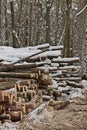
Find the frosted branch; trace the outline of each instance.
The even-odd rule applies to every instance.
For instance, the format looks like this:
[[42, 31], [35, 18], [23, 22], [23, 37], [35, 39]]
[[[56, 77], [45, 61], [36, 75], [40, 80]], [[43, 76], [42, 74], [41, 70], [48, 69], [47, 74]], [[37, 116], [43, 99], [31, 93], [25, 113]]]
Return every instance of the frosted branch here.
[[64, 26], [62, 34], [59, 40], [58, 46], [59, 44], [60, 46], [61, 41], [62, 41], [64, 33], [65, 33], [66, 23], [65, 26]]
[[82, 13], [83, 13], [83, 10], [84, 12], [87, 7], [87, 3], [83, 8], [84, 9], [82, 9], [74, 16], [77, 17]]

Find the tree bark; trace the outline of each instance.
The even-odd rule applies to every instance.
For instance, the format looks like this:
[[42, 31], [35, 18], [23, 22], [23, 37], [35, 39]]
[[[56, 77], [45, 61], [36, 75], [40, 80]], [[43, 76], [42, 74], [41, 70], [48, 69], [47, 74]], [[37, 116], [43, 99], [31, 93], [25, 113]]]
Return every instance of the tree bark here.
[[50, 0], [47, 0], [46, 3], [46, 43], [50, 43]]
[[10, 1], [11, 14], [11, 18], [12, 26], [12, 39], [13, 47], [16, 48], [17, 47], [15, 35], [14, 33], [15, 29], [14, 16], [14, 8], [13, 1], [14, 0]]
[[6, 42], [6, 46], [9, 46], [8, 41], [8, 27], [7, 14], [7, 0], [6, 0], [5, 7], [5, 22], [6, 32], [6, 36], [5, 40]]
[[70, 43], [70, 17], [71, 3], [73, 1], [69, 0], [66, 0], [66, 18], [65, 25], [66, 23], [65, 31], [64, 44], [64, 52], [63, 56], [66, 57], [70, 57], [70, 46], [71, 48]]
[[31, 44], [32, 40], [32, 15], [33, 5], [31, 0], [30, 3], [30, 17], [29, 30], [29, 45], [32, 45], [32, 42]]
[[0, 77], [3, 78], [9, 78], [7, 77], [13, 78], [17, 78], [30, 79], [38, 79], [38, 74], [37, 73], [33, 74], [29, 73], [10, 73], [0, 72]]
[[[1, 1], [3, 0], [0, 0], [0, 43], [1, 41]], [[0, 44], [1, 46], [1, 42]]]

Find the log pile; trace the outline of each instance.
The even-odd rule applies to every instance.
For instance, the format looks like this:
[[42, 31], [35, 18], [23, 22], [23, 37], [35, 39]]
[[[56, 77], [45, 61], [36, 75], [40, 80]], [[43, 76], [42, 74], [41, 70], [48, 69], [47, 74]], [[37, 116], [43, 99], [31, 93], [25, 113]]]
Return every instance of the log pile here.
[[[28, 113], [34, 109], [41, 103], [44, 101], [48, 101], [51, 99], [57, 100], [61, 95], [63, 93], [67, 93], [69, 92], [65, 91], [60, 92], [58, 89], [59, 85], [61, 87], [66, 87], [67, 85], [75, 87], [83, 88], [83, 85], [79, 82], [81, 82], [81, 69], [80, 62], [78, 57], [66, 58], [62, 58], [62, 56], [63, 46], [51, 46], [50, 48], [49, 44], [45, 44], [44, 46], [42, 45], [36, 47], [38, 51], [39, 52], [19, 60], [11, 64], [0, 64], [0, 83], [4, 82], [8, 82], [7, 81], [11, 83], [10, 81], [14, 80], [15, 82], [14, 84], [10, 85], [1, 84], [0, 87], [0, 114], [3, 114], [0, 116], [0, 120], [10, 119], [13, 121], [17, 121], [22, 120], [24, 115]], [[54, 109], [59, 109], [63, 107], [68, 102], [61, 103], [63, 102], [56, 104], [56, 107], [54, 104]], [[11, 117], [5, 115], [4, 117], [3, 115], [4, 111], [5, 112]], [[30, 49], [35, 50], [35, 46]], [[6, 102], [6, 99], [8, 99], [8, 102]], [[62, 106], [59, 104], [63, 104]], [[24, 63], [27, 62], [27, 64]]]

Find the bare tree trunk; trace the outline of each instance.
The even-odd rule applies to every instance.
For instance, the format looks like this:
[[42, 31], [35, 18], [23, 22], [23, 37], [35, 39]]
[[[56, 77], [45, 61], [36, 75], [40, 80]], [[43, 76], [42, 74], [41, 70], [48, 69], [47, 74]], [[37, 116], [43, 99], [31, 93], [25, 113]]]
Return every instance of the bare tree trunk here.
[[50, 43], [50, 0], [47, 0], [46, 3], [46, 43]]
[[30, 1], [30, 16], [28, 17], [30, 17], [29, 30], [29, 45], [32, 45], [31, 41], [32, 43], [32, 1]]
[[9, 46], [8, 41], [8, 28], [7, 15], [7, 0], [5, 0], [6, 4], [5, 2], [5, 22], [6, 32], [6, 36], [5, 40], [6, 42], [6, 46]]
[[42, 13], [42, 5], [39, 0], [38, 0], [37, 7], [37, 31], [36, 38], [36, 42], [38, 45], [40, 38], [40, 24], [39, 26], [40, 22], [40, 18]]
[[59, 27], [58, 24], [59, 26], [58, 21], [59, 9], [59, 5], [60, 0], [59, 1], [57, 0], [56, 1], [56, 24], [55, 37], [55, 45], [57, 45], [58, 39], [58, 29]]
[[[18, 14], [19, 12], [18, 19], [18, 30], [17, 34], [19, 39], [20, 39], [20, 40], [22, 44], [22, 36], [20, 30], [21, 30], [21, 26], [22, 16], [22, 12], [23, 4], [23, 0], [20, 0], [20, 3], [18, 7], [19, 7], [19, 11]], [[20, 44], [20, 46], [21, 46], [21, 45]]]
[[34, 23], [34, 46], [37, 45], [36, 38], [37, 40], [37, 7], [36, 0], [34, 0], [34, 20], [35, 18]]
[[29, 45], [28, 44], [28, 18], [26, 18], [26, 35], [25, 42], [25, 46]]
[[66, 19], [65, 23], [66, 23], [65, 31], [64, 44], [64, 54], [62, 54], [66, 57], [70, 57], [70, 16], [71, 4], [71, 0], [66, 0], [66, 9], [67, 7], [66, 12]]
[[14, 33], [15, 29], [14, 16], [14, 10], [13, 1], [14, 0], [10, 1], [11, 12], [11, 16], [12, 28], [12, 41], [14, 49], [16, 46], [17, 48], [15, 35]]
[[1, 0], [0, 1], [0, 43], [1, 41]]
[[28, 13], [28, 4], [29, 6], [28, 0], [26, 0], [26, 12], [25, 10], [26, 14], [26, 18], [25, 29], [25, 46], [27, 46], [29, 41], [28, 38], [29, 40], [28, 35], [29, 37], [28, 26], [28, 22], [29, 24], [28, 20], [29, 22]]

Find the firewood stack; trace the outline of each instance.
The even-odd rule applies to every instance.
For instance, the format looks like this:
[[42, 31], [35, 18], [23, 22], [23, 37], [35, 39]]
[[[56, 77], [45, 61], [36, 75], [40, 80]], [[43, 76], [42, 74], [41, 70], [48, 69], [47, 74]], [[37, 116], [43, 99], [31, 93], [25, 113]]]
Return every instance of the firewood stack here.
[[[34, 52], [35, 49], [39, 51], [38, 52], [34, 54], [19, 60], [13, 63], [7, 64], [2, 64], [2, 61], [0, 64], [0, 82], [4, 81], [11, 83], [11, 82], [14, 78], [15, 81], [14, 85], [6, 87], [4, 88], [2, 84], [0, 85], [0, 115], [0, 120], [4, 120], [7, 119], [7, 115], [3, 116], [4, 111], [5, 112], [10, 115], [10, 119], [13, 121], [17, 121], [22, 120], [23, 116], [31, 111], [44, 101], [48, 101], [51, 99], [57, 100], [59, 95], [60, 96], [61, 96], [61, 92], [58, 89], [59, 85], [61, 87], [66, 87], [67, 85], [75, 87], [79, 87], [81, 88], [83, 87], [81, 83], [81, 70], [80, 61], [78, 57], [66, 58], [62, 58], [62, 56], [63, 46], [51, 46], [48, 44], [43, 44], [45, 45], [40, 45], [35, 47], [31, 47], [31, 48]], [[5, 100], [8, 99], [8, 103], [5, 102]], [[7, 95], [5, 96], [4, 95], [7, 91]], [[11, 79], [11, 81], [9, 82], [9, 79]], [[65, 93], [65, 91], [61, 91], [64, 93]], [[8, 118], [9, 120], [9, 115]], [[7, 97], [6, 99], [5, 98], [6, 97]]]

